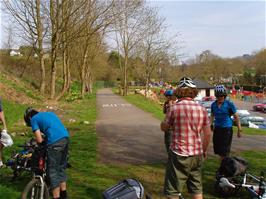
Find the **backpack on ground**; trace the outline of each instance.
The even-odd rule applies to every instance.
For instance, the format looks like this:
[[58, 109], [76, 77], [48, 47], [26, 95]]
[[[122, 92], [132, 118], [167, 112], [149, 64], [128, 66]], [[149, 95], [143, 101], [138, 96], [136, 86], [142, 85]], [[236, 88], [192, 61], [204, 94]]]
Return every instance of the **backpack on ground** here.
[[219, 175], [222, 175], [226, 177], [231, 177], [239, 175], [243, 175], [246, 172], [248, 165], [247, 161], [240, 157], [225, 157], [222, 161], [220, 167], [218, 171], [219, 171]]
[[228, 186], [223, 186], [224, 183], [222, 181], [226, 180], [230, 183], [234, 185], [241, 184], [243, 179], [243, 176], [246, 172], [248, 165], [247, 161], [240, 157], [225, 157], [222, 161], [218, 170], [216, 173], [215, 191], [221, 195], [221, 196], [226, 197], [236, 196], [240, 190], [241, 186], [234, 186], [232, 187]]
[[138, 181], [134, 179], [126, 179], [121, 181], [115, 185], [109, 188], [105, 191], [103, 193], [103, 198], [106, 199], [142, 199], [144, 194], [144, 189], [141, 183]]

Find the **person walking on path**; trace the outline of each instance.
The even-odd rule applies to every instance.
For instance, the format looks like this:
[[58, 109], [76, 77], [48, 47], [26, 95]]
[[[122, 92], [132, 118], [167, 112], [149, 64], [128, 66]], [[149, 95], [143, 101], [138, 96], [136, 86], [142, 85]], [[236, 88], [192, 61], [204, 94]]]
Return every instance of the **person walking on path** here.
[[161, 124], [161, 130], [166, 132], [169, 128], [173, 127], [173, 132], [169, 156], [166, 169], [164, 188], [164, 193], [168, 199], [177, 199], [181, 196], [183, 185], [186, 184], [188, 191], [192, 196], [193, 199], [203, 199], [202, 188], [202, 180], [201, 167], [203, 162], [203, 158], [206, 158], [207, 149], [210, 141], [211, 131], [207, 110], [193, 100], [197, 96], [198, 92], [195, 83], [189, 78], [185, 77], [180, 80], [176, 93], [180, 98], [178, 103], [175, 104], [166, 115], [164, 120]]
[[[174, 90], [173, 89], [169, 89], [164, 92], [164, 96], [166, 97], [166, 101], [164, 102], [163, 109], [163, 113], [165, 114], [170, 111], [170, 108], [176, 103], [177, 99], [174, 93]], [[172, 134], [171, 131], [171, 127], [169, 130], [164, 132], [164, 141], [167, 153], [169, 154], [171, 139]]]
[[[232, 101], [226, 100], [227, 94], [227, 93], [226, 89], [224, 85], [218, 85], [215, 87], [215, 91], [216, 101], [212, 103], [211, 108], [211, 117], [210, 117], [212, 129], [213, 129], [213, 145], [214, 153], [220, 156], [221, 161], [222, 160], [230, 154], [232, 140], [233, 134], [233, 122], [231, 118], [231, 116], [233, 116], [236, 122], [238, 130], [237, 135], [239, 139], [241, 136], [242, 129], [241, 128], [241, 124], [237, 113], [236, 112], [236, 108]], [[213, 126], [213, 121], [214, 123], [214, 129]]]
[[[33, 132], [34, 132], [37, 143], [47, 146], [47, 169], [50, 185], [52, 189], [53, 199], [67, 199], [66, 184], [66, 174], [65, 170], [67, 165], [67, 159], [69, 139], [69, 134], [68, 132], [58, 117], [52, 112], [39, 112], [30, 107], [25, 110], [24, 119], [27, 125], [31, 127]], [[42, 134], [45, 136], [45, 140], [43, 139]]]

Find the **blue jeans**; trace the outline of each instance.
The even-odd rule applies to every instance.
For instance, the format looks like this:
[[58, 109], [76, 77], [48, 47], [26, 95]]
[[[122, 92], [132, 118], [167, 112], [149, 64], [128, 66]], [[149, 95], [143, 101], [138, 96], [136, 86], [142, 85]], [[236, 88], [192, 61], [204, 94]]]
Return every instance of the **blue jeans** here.
[[57, 142], [47, 146], [47, 171], [50, 184], [51, 188], [53, 189], [60, 186], [60, 183], [66, 182], [67, 176], [65, 171], [67, 163], [67, 159], [68, 149], [69, 139], [67, 138], [63, 138], [58, 141]]

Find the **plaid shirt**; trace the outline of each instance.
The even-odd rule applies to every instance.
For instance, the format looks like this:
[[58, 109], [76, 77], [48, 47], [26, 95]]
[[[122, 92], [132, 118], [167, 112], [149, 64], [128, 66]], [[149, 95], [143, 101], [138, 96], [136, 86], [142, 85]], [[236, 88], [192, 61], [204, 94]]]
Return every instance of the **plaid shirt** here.
[[190, 156], [199, 155], [203, 153], [201, 136], [202, 128], [205, 126], [209, 125], [209, 120], [208, 116], [207, 111], [204, 107], [198, 104], [190, 98], [184, 98], [171, 107], [170, 111], [166, 114], [165, 121], [173, 128], [171, 148], [173, 152], [179, 155], [184, 156]]

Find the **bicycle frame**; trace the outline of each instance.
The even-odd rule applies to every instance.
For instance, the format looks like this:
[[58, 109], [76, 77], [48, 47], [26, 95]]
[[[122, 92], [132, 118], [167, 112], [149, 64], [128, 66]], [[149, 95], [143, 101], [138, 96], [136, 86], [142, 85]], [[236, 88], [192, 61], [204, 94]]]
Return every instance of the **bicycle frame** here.
[[[227, 187], [235, 189], [237, 187], [241, 187], [246, 188], [249, 192], [249, 193], [253, 195], [252, 198], [256, 197], [259, 199], [266, 199], [266, 195], [265, 193], [261, 193], [264, 195], [260, 195], [259, 191], [260, 185], [261, 183], [265, 183], [260, 181], [262, 180], [253, 175], [248, 173], [245, 173], [243, 178], [243, 182], [241, 184], [237, 184], [231, 183], [228, 179], [224, 177], [220, 178], [219, 186], [223, 187]], [[254, 182], [255, 183], [248, 182], [248, 177], [252, 179]], [[264, 192], [266, 188], [264, 184]]]
[[[37, 175], [32, 178], [38, 179], [41, 183], [41, 198], [39, 199], [43, 199], [44, 189], [44, 185], [45, 183], [43, 177], [39, 175]], [[34, 189], [32, 191], [34, 194]]]

